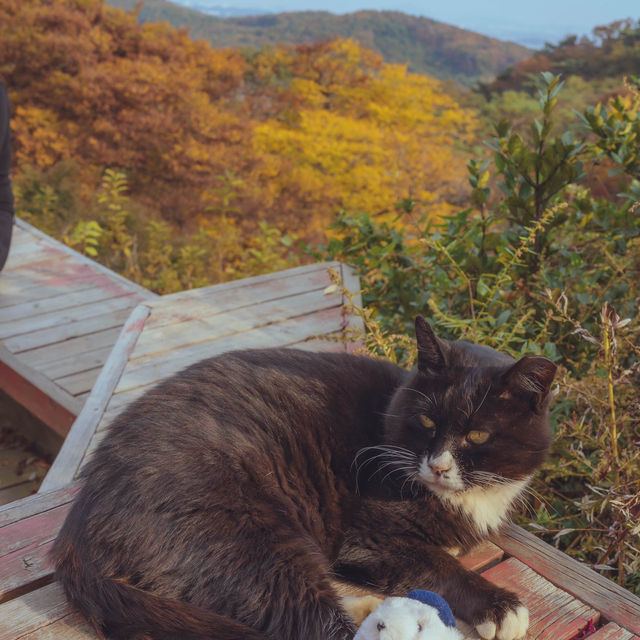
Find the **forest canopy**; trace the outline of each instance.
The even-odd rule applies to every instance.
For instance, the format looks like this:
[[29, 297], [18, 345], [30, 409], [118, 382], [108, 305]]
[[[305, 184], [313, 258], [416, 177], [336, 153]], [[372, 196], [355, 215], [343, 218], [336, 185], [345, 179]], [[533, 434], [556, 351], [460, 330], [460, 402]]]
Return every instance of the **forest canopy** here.
[[471, 141], [476, 122], [472, 111], [464, 108], [434, 79], [409, 73], [403, 65], [388, 65], [350, 39], [305, 46], [271, 46], [252, 52], [217, 49], [190, 39], [186, 31], [159, 24], [139, 25], [134, 15], [106, 6], [101, 0], [4, 0], [0, 5], [0, 73], [8, 85], [12, 102], [16, 173], [20, 175], [28, 167], [47, 173], [62, 162], [73, 162], [79, 195], [95, 190], [106, 167], [126, 172], [130, 196], [149, 213], [191, 231], [223, 214], [232, 217], [243, 229], [254, 230], [262, 219], [310, 237], [321, 232], [339, 209], [392, 210], [394, 202], [409, 197], [432, 201], [434, 216], [444, 215], [458, 202], [465, 169], [458, 150]]

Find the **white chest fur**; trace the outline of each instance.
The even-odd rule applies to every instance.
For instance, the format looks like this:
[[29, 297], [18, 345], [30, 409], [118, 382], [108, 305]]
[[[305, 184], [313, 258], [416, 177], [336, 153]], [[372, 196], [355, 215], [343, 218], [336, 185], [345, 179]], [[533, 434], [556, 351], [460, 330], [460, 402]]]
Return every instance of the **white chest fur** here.
[[531, 478], [529, 477], [522, 480], [491, 486], [477, 486], [464, 491], [439, 496], [442, 501], [458, 508], [468, 516], [482, 535], [486, 535], [490, 530], [498, 528], [506, 521], [506, 517], [511, 506], [525, 488]]

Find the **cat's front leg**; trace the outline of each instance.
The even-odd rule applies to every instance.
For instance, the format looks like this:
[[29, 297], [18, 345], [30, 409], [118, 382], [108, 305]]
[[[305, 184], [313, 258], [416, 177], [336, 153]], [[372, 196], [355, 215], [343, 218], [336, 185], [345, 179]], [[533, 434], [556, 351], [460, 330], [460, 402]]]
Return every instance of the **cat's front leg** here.
[[427, 589], [439, 593], [447, 600], [456, 616], [474, 626], [479, 635], [486, 640], [516, 640], [525, 636], [529, 622], [528, 611], [515, 594], [491, 583], [478, 574], [468, 570], [441, 547], [426, 545], [413, 536], [396, 536], [391, 540], [386, 540], [377, 533], [356, 541], [355, 537], [349, 535], [334, 568], [335, 573], [347, 581], [390, 595], [403, 596], [413, 589]]

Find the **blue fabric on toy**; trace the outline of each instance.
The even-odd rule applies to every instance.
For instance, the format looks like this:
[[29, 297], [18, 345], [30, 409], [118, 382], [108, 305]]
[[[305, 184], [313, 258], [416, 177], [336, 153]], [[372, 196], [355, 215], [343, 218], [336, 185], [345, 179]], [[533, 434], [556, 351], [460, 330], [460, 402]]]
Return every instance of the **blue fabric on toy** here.
[[439, 617], [444, 624], [449, 627], [456, 627], [456, 622], [452, 612], [447, 602], [439, 595], [433, 592], [425, 590], [412, 590], [406, 597], [417, 600], [423, 603], [431, 606], [437, 609]]

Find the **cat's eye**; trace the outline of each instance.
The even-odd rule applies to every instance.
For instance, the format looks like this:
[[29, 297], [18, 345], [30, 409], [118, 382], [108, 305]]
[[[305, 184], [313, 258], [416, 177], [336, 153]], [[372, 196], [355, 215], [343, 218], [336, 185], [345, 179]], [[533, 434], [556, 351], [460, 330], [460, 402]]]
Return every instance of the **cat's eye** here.
[[427, 416], [423, 414], [421, 415], [420, 416], [420, 421], [423, 427], [428, 428], [426, 429], [431, 429], [435, 427], [435, 422], [432, 420]]
[[468, 441], [474, 444], [478, 444], [478, 445], [486, 443], [490, 437], [490, 433], [488, 431], [480, 430], [471, 430], [466, 437]]

